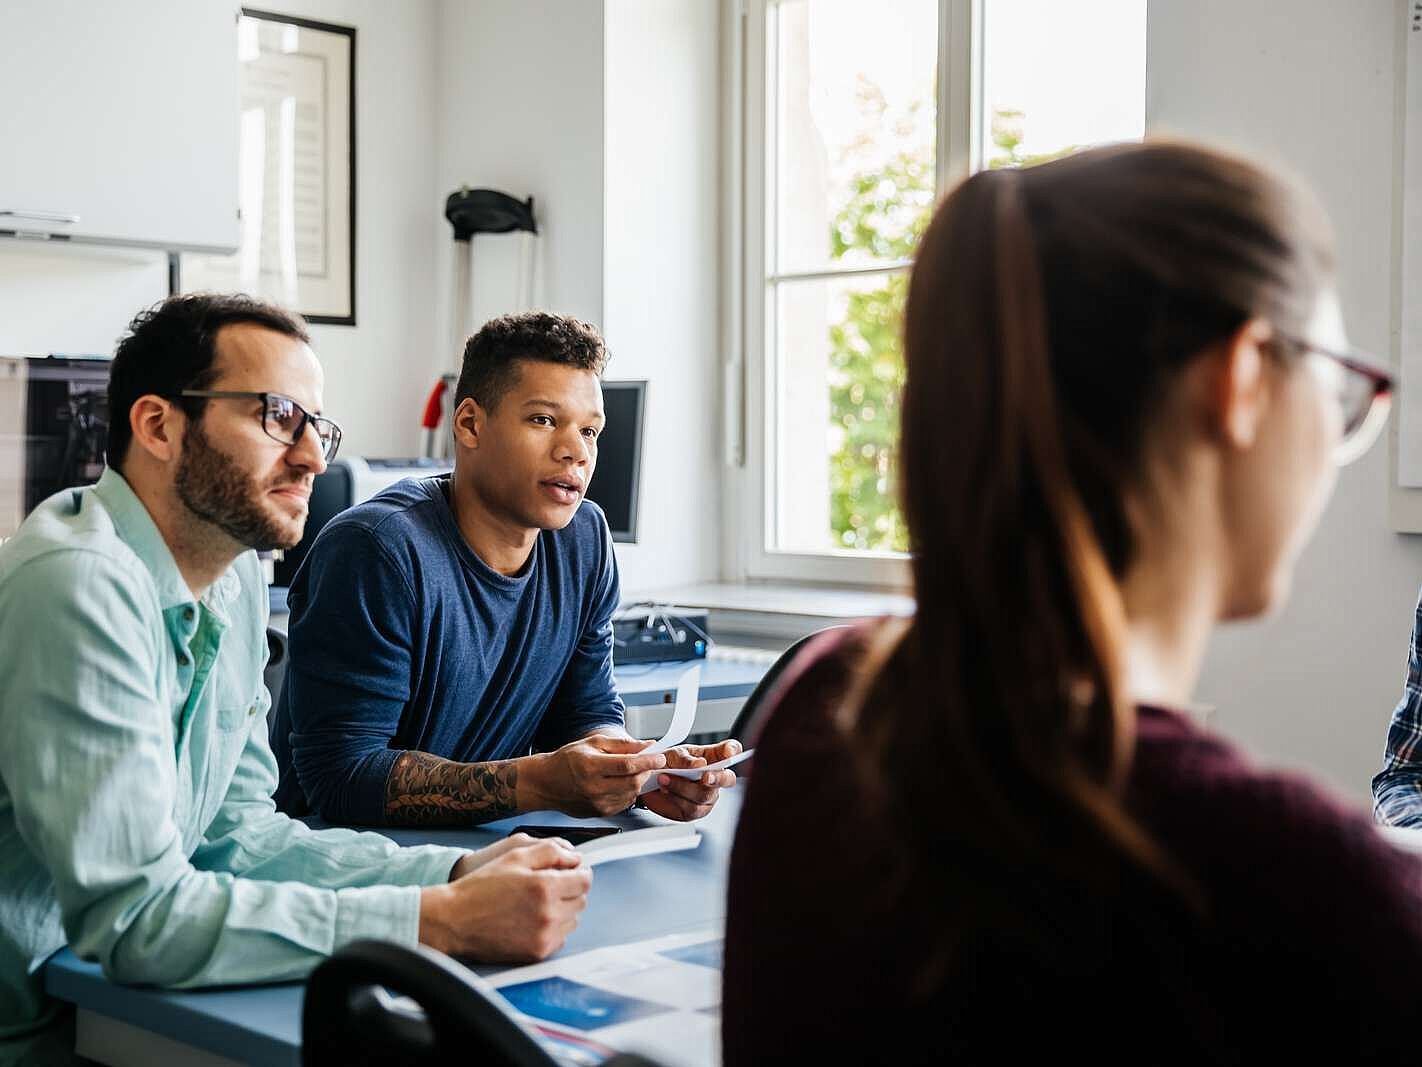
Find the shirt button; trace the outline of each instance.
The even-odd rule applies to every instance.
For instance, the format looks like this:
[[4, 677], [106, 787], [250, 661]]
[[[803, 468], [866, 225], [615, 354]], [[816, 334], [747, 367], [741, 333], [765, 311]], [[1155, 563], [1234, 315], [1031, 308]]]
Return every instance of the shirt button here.
[[189, 664], [190, 660], [186, 654], [179, 654], [177, 660], [178, 664], [181, 666], [185, 666]]
[[186, 607], [183, 612], [183, 618], [188, 621], [191, 621], [194, 617], [194, 609], [191, 607]]
[[254, 716], [256, 709], [255, 704], [254, 706], [249, 707], [248, 716]]

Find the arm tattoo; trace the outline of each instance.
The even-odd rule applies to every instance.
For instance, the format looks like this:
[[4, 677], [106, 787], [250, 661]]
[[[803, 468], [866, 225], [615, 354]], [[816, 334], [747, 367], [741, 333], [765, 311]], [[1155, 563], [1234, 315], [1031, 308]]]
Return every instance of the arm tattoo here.
[[517, 766], [513, 760], [467, 764], [443, 759], [425, 752], [407, 751], [398, 756], [387, 779], [385, 817], [390, 825], [462, 826], [496, 820], [516, 813]]

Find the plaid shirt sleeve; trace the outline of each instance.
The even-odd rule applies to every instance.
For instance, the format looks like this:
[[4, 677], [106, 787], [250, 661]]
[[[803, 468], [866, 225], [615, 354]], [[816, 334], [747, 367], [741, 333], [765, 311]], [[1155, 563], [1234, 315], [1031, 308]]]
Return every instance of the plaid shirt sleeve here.
[[1398, 826], [1422, 827], [1422, 598], [1420, 598], [1415, 615], [1404, 690], [1392, 716], [1388, 732], [1382, 769], [1372, 780], [1374, 816], [1379, 823]]

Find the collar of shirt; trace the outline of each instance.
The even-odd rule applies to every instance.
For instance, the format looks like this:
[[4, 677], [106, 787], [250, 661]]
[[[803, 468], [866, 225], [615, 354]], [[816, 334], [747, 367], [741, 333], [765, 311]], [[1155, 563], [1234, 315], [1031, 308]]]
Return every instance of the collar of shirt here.
[[[120, 539], [131, 549], [153, 578], [167, 631], [176, 649], [185, 653], [199, 625], [199, 604], [184, 580], [170, 549], [147, 509], [121, 474], [113, 468], [105, 468], [93, 491], [110, 515]], [[201, 600], [201, 606], [214, 618], [219, 632], [229, 626], [231, 605], [240, 593], [240, 581], [230, 567], [210, 588]]]

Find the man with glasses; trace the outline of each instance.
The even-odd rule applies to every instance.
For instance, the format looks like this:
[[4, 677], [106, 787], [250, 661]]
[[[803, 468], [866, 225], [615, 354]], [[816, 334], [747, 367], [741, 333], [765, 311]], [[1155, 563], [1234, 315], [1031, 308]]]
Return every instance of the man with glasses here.
[[181, 987], [296, 979], [337, 946], [361, 936], [426, 943], [444, 951], [491, 960], [532, 960], [557, 950], [583, 908], [590, 874], [565, 843], [516, 837], [478, 853], [432, 846], [400, 849], [384, 837], [345, 830], [314, 831], [275, 810], [276, 765], [266, 737], [266, 585], [253, 550], [289, 547], [302, 537], [311, 485], [339, 444], [340, 428], [320, 414], [323, 381], [301, 320], [251, 298], [201, 294], [173, 298], [135, 318], [111, 365], [108, 467], [93, 487], [63, 491], [42, 503], [0, 550], [0, 647], [5, 681], [0, 693], [0, 1061], [61, 1062], [73, 1044], [61, 1007], [42, 992], [43, 962], [66, 942], [117, 980]]
[[600, 378], [608, 353], [595, 327], [570, 317], [532, 312], [492, 319], [466, 345], [454, 412], [455, 465], [452, 475], [401, 482], [333, 519], [314, 542], [290, 589], [289, 664], [275, 716], [274, 745], [283, 770], [277, 803], [295, 815], [315, 811], [331, 822], [361, 825], [466, 825], [549, 808], [584, 817], [624, 810], [636, 800], [667, 819], [692, 820], [707, 815], [735, 772], [709, 769], [692, 778], [659, 773], [666, 768], [700, 770], [740, 752], [736, 741], [651, 754], [623, 730], [623, 706], [612, 677], [612, 616], [620, 601], [617, 569], [606, 519], [583, 495], [594, 471], [604, 418]]

